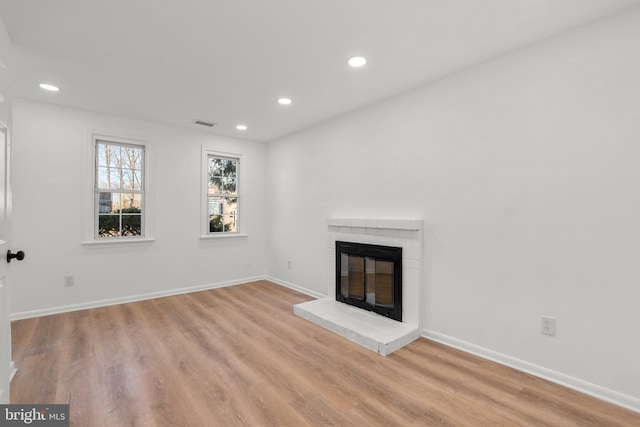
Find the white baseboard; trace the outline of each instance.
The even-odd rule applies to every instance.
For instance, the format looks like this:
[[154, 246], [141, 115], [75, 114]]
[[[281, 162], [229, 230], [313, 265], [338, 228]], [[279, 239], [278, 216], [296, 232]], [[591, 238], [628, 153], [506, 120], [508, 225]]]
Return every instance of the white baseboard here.
[[30, 318], [94, 308], [127, 303], [169, 296], [194, 292], [236, 285], [265, 279], [265, 276], [251, 277], [228, 281], [175, 289], [161, 291], [144, 294], [108, 299], [48, 308], [22, 312], [12, 313], [10, 317], [12, 321]]
[[452, 337], [433, 331], [422, 329], [422, 336], [426, 338], [463, 351], [498, 363], [561, 385], [628, 409], [640, 413], [640, 399], [601, 386], [519, 359]]
[[305, 294], [319, 299], [328, 297], [327, 295], [290, 283], [270, 276], [266, 276], [265, 279], [280, 285], [297, 291]]

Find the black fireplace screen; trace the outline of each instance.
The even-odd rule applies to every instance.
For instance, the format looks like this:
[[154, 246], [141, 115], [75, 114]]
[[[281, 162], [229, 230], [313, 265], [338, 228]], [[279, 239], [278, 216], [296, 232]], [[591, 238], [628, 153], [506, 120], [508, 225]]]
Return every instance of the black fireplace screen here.
[[336, 300], [386, 316], [402, 322], [402, 248], [336, 241]]

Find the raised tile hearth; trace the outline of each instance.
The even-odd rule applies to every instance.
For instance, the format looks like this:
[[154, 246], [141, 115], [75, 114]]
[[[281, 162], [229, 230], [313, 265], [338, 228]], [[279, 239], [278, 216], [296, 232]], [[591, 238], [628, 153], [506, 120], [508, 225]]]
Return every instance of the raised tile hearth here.
[[294, 307], [295, 314], [382, 355], [387, 355], [418, 338], [420, 334], [418, 326], [399, 322], [365, 310], [344, 304], [331, 298], [324, 298], [295, 305]]

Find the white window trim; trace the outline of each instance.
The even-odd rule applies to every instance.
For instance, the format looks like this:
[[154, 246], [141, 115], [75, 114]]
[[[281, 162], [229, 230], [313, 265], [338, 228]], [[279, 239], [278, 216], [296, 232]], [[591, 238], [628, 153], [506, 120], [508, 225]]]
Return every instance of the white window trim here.
[[106, 240], [107, 239], [100, 240], [96, 239], [91, 241], [83, 241], [82, 245], [89, 248], [114, 247], [116, 246], [120, 247], [129, 246], [138, 246], [151, 245], [156, 240], [152, 238], [136, 237], [123, 237], [116, 240], [112, 239]]
[[[85, 179], [86, 183], [85, 200], [85, 220], [83, 246], [91, 248], [147, 245], [151, 244], [156, 240], [152, 237], [154, 213], [153, 215], [154, 199], [152, 189], [152, 149], [148, 139], [137, 136], [125, 136], [120, 132], [89, 131], [90, 135], [85, 164]], [[144, 146], [143, 185], [144, 190], [143, 205], [142, 235], [138, 237], [122, 237], [98, 238], [95, 233], [97, 217], [96, 208], [96, 144], [97, 140], [111, 141], [117, 143], [136, 145]]]
[[[219, 151], [202, 145], [201, 160], [201, 207], [200, 220], [201, 224], [200, 237], [201, 240], [215, 239], [246, 238], [247, 234], [243, 233], [244, 201], [244, 170], [246, 166], [244, 162], [244, 158], [242, 154], [225, 152]], [[238, 159], [238, 169], [237, 180], [238, 196], [237, 200], [238, 208], [238, 216], [237, 227], [238, 231], [234, 232], [219, 232], [213, 233], [209, 232], [208, 166], [208, 156], [214, 156]]]

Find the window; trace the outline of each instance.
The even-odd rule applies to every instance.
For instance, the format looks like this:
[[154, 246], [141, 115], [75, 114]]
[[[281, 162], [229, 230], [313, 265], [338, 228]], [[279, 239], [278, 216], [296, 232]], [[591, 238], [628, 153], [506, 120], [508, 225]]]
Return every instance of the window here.
[[225, 154], [204, 150], [202, 155], [205, 160], [205, 178], [206, 182], [205, 189], [205, 225], [206, 235], [215, 235], [219, 233], [239, 233], [239, 176], [240, 160], [239, 156]]
[[145, 198], [144, 181], [145, 147], [141, 145], [132, 144], [95, 138], [95, 218], [94, 233], [96, 239], [110, 238], [143, 237], [144, 223], [144, 206]]

